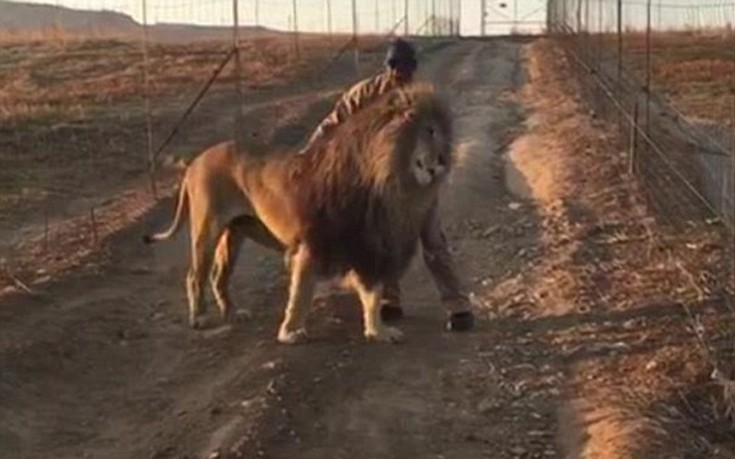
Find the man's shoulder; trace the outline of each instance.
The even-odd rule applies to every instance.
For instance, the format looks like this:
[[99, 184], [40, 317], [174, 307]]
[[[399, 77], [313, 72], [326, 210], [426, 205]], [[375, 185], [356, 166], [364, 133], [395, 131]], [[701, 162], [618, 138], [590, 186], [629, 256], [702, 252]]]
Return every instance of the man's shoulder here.
[[370, 76], [363, 79], [354, 84], [347, 93], [356, 93], [384, 86], [386, 81], [387, 81], [388, 77], [384, 72], [382, 72]]

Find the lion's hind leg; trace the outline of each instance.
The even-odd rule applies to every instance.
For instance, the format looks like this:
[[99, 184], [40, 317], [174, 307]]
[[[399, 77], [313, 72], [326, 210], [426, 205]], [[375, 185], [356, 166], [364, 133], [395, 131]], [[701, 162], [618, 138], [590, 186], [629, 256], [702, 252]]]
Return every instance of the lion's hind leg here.
[[202, 215], [192, 218], [191, 225], [191, 264], [187, 276], [186, 282], [189, 305], [189, 325], [196, 329], [205, 327], [207, 324], [203, 316], [205, 311], [203, 293], [212, 269], [214, 254], [222, 228], [215, 220], [208, 221], [205, 211]]
[[403, 333], [397, 328], [388, 326], [384, 324], [380, 313], [384, 288], [382, 284], [368, 284], [355, 273], [351, 273], [349, 277], [350, 282], [357, 292], [363, 308], [364, 326], [364, 336], [369, 341], [397, 343], [403, 341]]
[[[230, 279], [235, 267], [242, 244], [245, 238], [242, 228], [240, 228], [236, 221], [232, 221], [224, 230], [221, 235], [217, 244], [211, 276], [211, 284], [213, 295], [217, 304], [223, 321], [231, 321], [233, 314], [233, 308], [229, 288]], [[243, 315], [249, 318], [251, 312], [244, 310]]]
[[[229, 292], [229, 283], [240, 253], [242, 245], [247, 238], [260, 245], [278, 251], [284, 250], [280, 243], [257, 217], [245, 215], [231, 220], [220, 236], [216, 249], [211, 279], [212, 290], [223, 320], [228, 321], [232, 319], [234, 309]], [[238, 309], [238, 314], [246, 318], [250, 318], [252, 314], [247, 308]]]

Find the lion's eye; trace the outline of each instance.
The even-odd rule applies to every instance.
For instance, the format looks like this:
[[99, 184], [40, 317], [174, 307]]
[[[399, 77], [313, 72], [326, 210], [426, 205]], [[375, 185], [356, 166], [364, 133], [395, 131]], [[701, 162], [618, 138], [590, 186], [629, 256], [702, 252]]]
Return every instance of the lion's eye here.
[[429, 126], [427, 130], [430, 136], [434, 136], [435, 132], [434, 128]]

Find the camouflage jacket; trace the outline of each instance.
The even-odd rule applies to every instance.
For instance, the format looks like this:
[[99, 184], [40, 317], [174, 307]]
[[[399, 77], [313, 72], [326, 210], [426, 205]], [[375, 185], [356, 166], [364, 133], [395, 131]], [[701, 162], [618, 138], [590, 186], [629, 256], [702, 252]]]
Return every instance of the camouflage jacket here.
[[363, 108], [383, 94], [398, 86], [398, 82], [387, 72], [383, 72], [365, 79], [357, 83], [341, 96], [340, 100], [336, 103], [333, 109], [319, 125], [309, 140], [307, 147], [320, 139], [325, 138], [334, 128], [342, 123], [351, 115]]

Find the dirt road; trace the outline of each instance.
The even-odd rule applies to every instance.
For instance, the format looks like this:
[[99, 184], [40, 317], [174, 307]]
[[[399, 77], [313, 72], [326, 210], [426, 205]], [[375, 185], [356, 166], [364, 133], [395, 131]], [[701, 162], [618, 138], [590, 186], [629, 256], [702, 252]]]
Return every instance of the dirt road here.
[[[489, 319], [489, 310], [481, 308], [482, 319], [475, 334], [453, 335], [442, 331], [443, 317], [431, 280], [419, 259], [403, 283], [408, 315], [402, 326], [408, 337], [407, 345], [396, 347], [341, 346], [339, 357], [328, 359], [326, 375], [306, 382], [299, 377], [287, 379], [284, 395], [287, 414], [274, 421], [275, 427], [260, 445], [266, 457], [335, 458], [412, 458], [555, 457], [554, 435], [553, 369], [548, 365], [541, 374], [532, 374], [534, 366], [527, 363], [543, 356], [546, 350], [528, 340], [507, 339], [524, 335], [512, 320]], [[504, 41], [466, 42], [446, 50], [447, 54], [428, 64], [428, 71], [454, 98], [463, 160], [443, 201], [443, 215], [461, 273], [472, 288], [516, 274], [520, 267], [519, 250], [530, 251], [534, 244], [534, 217], [530, 209], [508, 210], [520, 203], [505, 190], [500, 152], [510, 133], [518, 129], [521, 116], [520, 108], [504, 97], [519, 89], [523, 78], [522, 42]], [[351, 337], [357, 339], [356, 318], [349, 319]], [[340, 317], [338, 309], [328, 308], [321, 314]], [[307, 349], [297, 349], [306, 358]], [[510, 235], [500, 228], [512, 229]]]
[[171, 201], [160, 204], [147, 221], [116, 236], [109, 262], [94, 273], [81, 272], [53, 285], [40, 297], [17, 296], [6, 301], [0, 312], [0, 456], [18, 458], [201, 458], [218, 451], [221, 456], [288, 458], [402, 458], [555, 457], [556, 387], [561, 377], [547, 346], [531, 337], [521, 309], [497, 310], [483, 298], [482, 291], [516, 275], [538, 255], [538, 222], [532, 206], [505, 190], [502, 151], [522, 126], [523, 112], [512, 96], [520, 87], [524, 75], [521, 40], [461, 41], [431, 53], [421, 72], [452, 94], [463, 159], [443, 200], [444, 219], [459, 269], [468, 286], [477, 291], [480, 319], [476, 332], [457, 336], [443, 331], [444, 315], [428, 273], [419, 258], [403, 283], [408, 317], [400, 324], [408, 339], [402, 346], [365, 345], [361, 339], [358, 306], [352, 298], [335, 297], [320, 302], [311, 319], [313, 342], [302, 347], [277, 346], [274, 337], [285, 299], [286, 286], [280, 257], [253, 246], [244, 248], [232, 295], [256, 314], [253, 320], [225, 329], [194, 333], [187, 328], [183, 280], [187, 254], [185, 233], [174, 242], [149, 248], [138, 243], [142, 228], [163, 227], [171, 216]]

